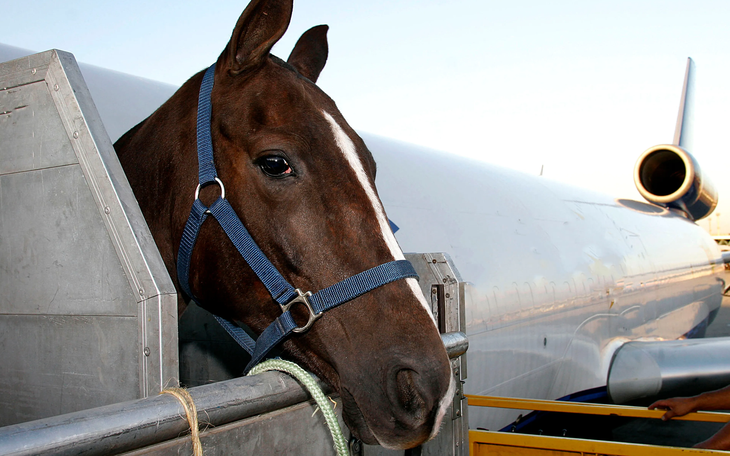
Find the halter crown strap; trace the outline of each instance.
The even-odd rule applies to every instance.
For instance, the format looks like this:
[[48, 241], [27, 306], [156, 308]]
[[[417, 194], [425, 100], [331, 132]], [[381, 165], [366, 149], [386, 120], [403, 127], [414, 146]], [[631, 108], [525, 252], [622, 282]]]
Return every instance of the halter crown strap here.
[[[211, 119], [211, 106], [210, 97], [213, 85], [215, 64], [206, 71], [200, 88], [197, 125], [197, 141], [199, 168], [199, 185], [193, 205], [184, 229], [178, 252], [177, 265], [179, 283], [183, 291], [195, 301], [189, 283], [190, 259], [201, 227], [210, 214], [216, 219], [236, 248], [268, 290], [273, 298], [282, 308], [282, 314], [263, 331], [256, 341], [242, 328], [219, 316], [214, 316], [224, 328], [252, 357], [244, 373], [262, 360], [269, 351], [294, 332], [304, 332], [326, 311], [358, 297], [383, 285], [405, 278], [419, 278], [413, 267], [407, 260], [396, 260], [374, 267], [314, 293], [303, 293], [288, 283], [257, 245], [237, 215], [224, 196], [223, 184], [217, 177], [214, 161], [210, 123]], [[215, 182], [221, 186], [221, 196], [207, 208], [197, 197], [199, 188]], [[309, 321], [302, 327], [298, 327], [289, 310], [295, 304], [304, 305], [309, 312]]]
[[210, 127], [211, 121], [212, 106], [210, 100], [214, 81], [215, 63], [207, 69], [200, 87], [198, 103], [197, 130], [197, 143], [199, 167], [199, 182], [200, 186], [213, 182], [217, 176], [214, 162], [211, 131]]

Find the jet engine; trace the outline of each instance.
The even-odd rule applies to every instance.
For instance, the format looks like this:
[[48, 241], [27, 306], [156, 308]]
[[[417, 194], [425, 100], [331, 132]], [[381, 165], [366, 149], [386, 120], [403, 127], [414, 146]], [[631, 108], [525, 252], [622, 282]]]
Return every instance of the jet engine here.
[[648, 149], [639, 157], [634, 170], [634, 181], [638, 190], [645, 199], [652, 203], [666, 207], [678, 209], [684, 212], [692, 221], [697, 221], [711, 214], [717, 205], [718, 201], [718, 196], [714, 186], [706, 176], [702, 176], [699, 165], [692, 155], [678, 145], [661, 144]]

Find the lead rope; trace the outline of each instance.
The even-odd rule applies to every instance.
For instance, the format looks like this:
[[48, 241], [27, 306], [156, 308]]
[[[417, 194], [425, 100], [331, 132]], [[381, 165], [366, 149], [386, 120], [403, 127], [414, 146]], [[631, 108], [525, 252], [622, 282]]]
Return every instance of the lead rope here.
[[330, 402], [326, 397], [320, 387], [311, 375], [296, 364], [291, 362], [279, 359], [269, 359], [255, 366], [249, 371], [248, 376], [255, 375], [267, 371], [275, 370], [287, 373], [299, 381], [305, 387], [316, 402], [323, 414], [333, 439], [335, 448], [338, 456], [349, 456], [348, 446], [340, 427], [339, 422]]

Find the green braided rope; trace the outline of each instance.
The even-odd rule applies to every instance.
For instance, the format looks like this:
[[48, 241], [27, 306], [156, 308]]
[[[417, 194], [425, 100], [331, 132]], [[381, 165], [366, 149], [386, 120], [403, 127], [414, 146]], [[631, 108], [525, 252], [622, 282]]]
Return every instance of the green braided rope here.
[[342, 433], [336, 416], [330, 403], [317, 383], [312, 376], [296, 364], [291, 362], [279, 359], [269, 359], [253, 367], [247, 375], [256, 375], [263, 372], [273, 370], [281, 371], [287, 373], [296, 379], [307, 389], [318, 405], [324, 416], [334, 441], [336, 451], [338, 456], [349, 456], [347, 443]]

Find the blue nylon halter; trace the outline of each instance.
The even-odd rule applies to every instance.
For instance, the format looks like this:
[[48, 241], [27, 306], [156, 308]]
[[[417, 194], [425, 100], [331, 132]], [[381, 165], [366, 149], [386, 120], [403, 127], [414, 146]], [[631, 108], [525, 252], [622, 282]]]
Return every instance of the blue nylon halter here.
[[[263, 283], [273, 298], [282, 307], [282, 314], [267, 327], [255, 341], [245, 330], [223, 318], [214, 316], [224, 328], [252, 357], [243, 374], [264, 359], [269, 351], [293, 333], [305, 333], [324, 311], [329, 310], [388, 283], [407, 278], [419, 278], [413, 267], [407, 260], [397, 260], [380, 265], [355, 275], [313, 294], [303, 293], [288, 283], [256, 244], [226, 199], [224, 186], [217, 176], [214, 162], [211, 132], [211, 95], [214, 79], [215, 63], [206, 72], [202, 81], [198, 100], [197, 141], [199, 168], [199, 183], [189, 217], [185, 226], [178, 253], [177, 266], [179, 283], [183, 291], [195, 301], [189, 283], [189, 271], [192, 252], [201, 227], [210, 214], [215, 218], [241, 255]], [[200, 188], [215, 183], [221, 187], [221, 196], [207, 208], [198, 197]], [[308, 322], [302, 327], [298, 327], [290, 312], [290, 308], [297, 303], [304, 305], [310, 313]]]

